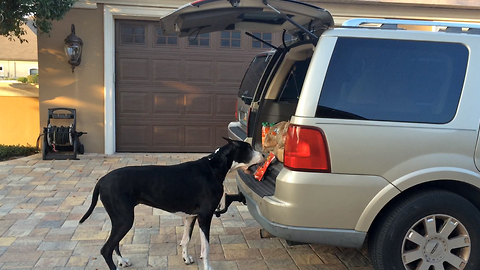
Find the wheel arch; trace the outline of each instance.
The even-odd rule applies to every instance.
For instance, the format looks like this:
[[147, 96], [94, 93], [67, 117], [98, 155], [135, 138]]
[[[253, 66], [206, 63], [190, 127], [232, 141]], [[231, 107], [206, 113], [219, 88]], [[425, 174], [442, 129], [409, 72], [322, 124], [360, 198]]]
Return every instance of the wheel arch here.
[[[381, 209], [375, 216], [371, 222], [368, 227], [363, 224], [364, 231], [370, 232], [383, 217], [401, 201], [407, 198], [412, 195], [435, 189], [449, 191], [457, 194], [463, 197], [473, 204], [480, 212], [480, 188], [474, 185], [469, 183], [456, 180], [449, 180], [441, 179], [439, 180], [434, 180], [416, 185], [410, 187], [400, 192], [395, 196], [390, 199]], [[365, 213], [361, 215], [363, 216]]]
[[480, 240], [480, 235], [477, 229], [480, 225], [480, 211], [475, 199], [473, 204], [469, 197], [478, 193], [478, 189], [474, 189], [470, 184], [447, 180], [440, 180], [420, 184], [404, 191], [401, 195], [397, 196], [378, 216], [368, 232], [368, 250], [372, 264], [377, 269], [430, 269], [434, 266], [449, 264], [454, 269], [476, 270], [480, 264], [480, 257], [476, 256]]

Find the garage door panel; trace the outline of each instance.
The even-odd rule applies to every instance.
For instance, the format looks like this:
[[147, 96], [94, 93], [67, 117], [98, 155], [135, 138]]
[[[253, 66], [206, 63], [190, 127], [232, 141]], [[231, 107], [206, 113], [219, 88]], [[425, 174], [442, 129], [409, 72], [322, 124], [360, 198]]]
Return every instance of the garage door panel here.
[[185, 75], [186, 81], [191, 82], [213, 82], [212, 74], [213, 75], [212, 69], [213, 65], [213, 61], [203, 60], [195, 61], [197, 60], [187, 60], [186, 62], [185, 60], [186, 69], [186, 73]]
[[180, 60], [178, 59], [154, 59], [153, 62], [153, 80], [156, 81], [162, 81], [166, 80], [173, 81], [180, 81], [181, 79], [181, 72], [182, 64]]
[[188, 147], [208, 147], [208, 148], [212, 146], [212, 138], [213, 134], [211, 126], [199, 125], [188, 125], [186, 126], [185, 127], [185, 146]]
[[121, 125], [116, 128], [119, 129], [121, 136], [117, 136], [117, 141], [119, 138], [119, 143], [126, 146], [131, 147], [140, 147], [148, 145], [150, 133], [151, 133], [149, 125], [141, 125], [135, 124], [137, 125]]
[[153, 131], [154, 132], [153, 137], [153, 145], [156, 146], [175, 148], [179, 148], [183, 147], [183, 138], [184, 136], [183, 131], [183, 127], [179, 125], [163, 125], [161, 126], [154, 126]]
[[159, 115], [180, 116], [182, 115], [182, 110], [184, 95], [180, 93], [153, 93], [153, 97], [154, 95], [153, 114]]
[[148, 59], [118, 59], [120, 60], [118, 64], [119, 66], [117, 72], [120, 76], [117, 78], [124, 80], [148, 80]]
[[150, 98], [148, 93], [142, 92], [123, 92], [119, 94], [119, 100], [120, 106], [118, 111], [120, 114], [131, 113], [149, 113], [150, 104]]
[[195, 115], [212, 116], [212, 94], [186, 94], [185, 97], [185, 116]]
[[214, 144], [218, 146], [220, 146], [226, 144], [226, 141], [222, 138], [228, 138], [228, 132], [226, 128], [223, 125], [219, 124], [214, 127], [215, 129], [214, 140], [215, 138]]
[[236, 99], [236, 95], [228, 94], [230, 95], [224, 94], [217, 94], [215, 100], [216, 104], [215, 109], [215, 115], [220, 116], [225, 116], [230, 117], [234, 115], [235, 111]]
[[216, 81], [222, 83], [232, 83], [238, 85], [240, 85], [242, 79], [244, 74], [244, 70], [243, 68], [244, 64], [243, 61], [217, 61], [216, 70]]

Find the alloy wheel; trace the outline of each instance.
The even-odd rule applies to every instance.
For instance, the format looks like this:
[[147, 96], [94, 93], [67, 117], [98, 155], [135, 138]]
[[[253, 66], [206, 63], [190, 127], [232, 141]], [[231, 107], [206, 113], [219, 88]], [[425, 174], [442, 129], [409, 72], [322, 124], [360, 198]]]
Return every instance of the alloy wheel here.
[[464, 269], [471, 255], [471, 241], [468, 232], [463, 224], [449, 215], [439, 214], [427, 216], [419, 220], [409, 229], [404, 238], [402, 246], [402, 259], [406, 270], [459, 270]]

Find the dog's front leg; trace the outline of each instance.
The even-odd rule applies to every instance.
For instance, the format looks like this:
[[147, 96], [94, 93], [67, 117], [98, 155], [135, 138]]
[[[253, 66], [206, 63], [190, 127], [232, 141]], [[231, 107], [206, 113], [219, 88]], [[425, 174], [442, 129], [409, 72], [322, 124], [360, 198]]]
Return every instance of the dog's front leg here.
[[199, 216], [198, 218], [200, 230], [201, 242], [201, 258], [203, 259], [204, 269], [205, 270], [213, 270], [209, 263], [209, 234], [213, 212], [212, 215], [207, 216], [209, 217], [203, 216]]
[[188, 244], [191, 238], [195, 222], [197, 217], [195, 216], [189, 216], [187, 217], [183, 217], [184, 231], [181, 243], [180, 244], [182, 247], [182, 256], [186, 265], [188, 265], [194, 263], [193, 257], [188, 255]]

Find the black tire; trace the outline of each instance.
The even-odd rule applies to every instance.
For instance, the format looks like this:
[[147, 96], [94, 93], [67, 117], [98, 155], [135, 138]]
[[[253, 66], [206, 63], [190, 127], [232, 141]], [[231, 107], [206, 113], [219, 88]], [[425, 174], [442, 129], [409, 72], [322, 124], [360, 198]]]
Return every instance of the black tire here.
[[[375, 225], [369, 235], [368, 247], [372, 265], [377, 270], [444, 270], [454, 270], [458, 269], [469, 270], [480, 270], [480, 218], [480, 212], [474, 205], [464, 198], [452, 192], [441, 190], [433, 190], [413, 195], [403, 200], [394, 207], [380, 220]], [[455, 241], [461, 239], [462, 243]]]

